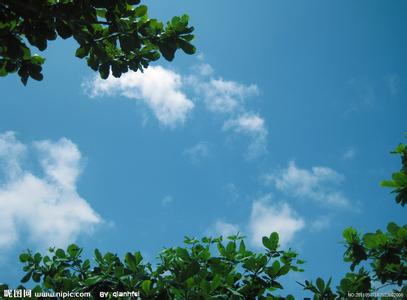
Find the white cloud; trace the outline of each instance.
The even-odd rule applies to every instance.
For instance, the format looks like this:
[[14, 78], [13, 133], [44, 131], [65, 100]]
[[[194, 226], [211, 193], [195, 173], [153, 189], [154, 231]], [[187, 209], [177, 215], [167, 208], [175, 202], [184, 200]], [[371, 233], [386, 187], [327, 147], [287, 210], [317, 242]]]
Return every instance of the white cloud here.
[[3, 169], [8, 171], [3, 173], [10, 178], [13, 178], [17, 176], [21, 173], [21, 169], [19, 163], [26, 151], [26, 146], [19, 142], [16, 138], [14, 133], [10, 131], [0, 134], [0, 165]]
[[244, 110], [244, 99], [250, 96], [258, 95], [259, 91], [257, 86], [253, 84], [249, 85], [245, 85], [234, 81], [228, 81], [221, 78], [215, 79], [216, 78], [205, 79], [201, 79], [191, 75], [188, 79], [188, 83], [194, 88], [195, 92], [202, 97], [209, 111], [219, 113], [232, 113]]
[[304, 220], [297, 216], [296, 212], [286, 203], [281, 202], [273, 204], [270, 200], [271, 196], [267, 196], [253, 202], [249, 224], [250, 236], [252, 244], [257, 247], [262, 247], [262, 236], [268, 236], [273, 232], [279, 232], [280, 242], [281, 246], [286, 246], [294, 237], [296, 233], [304, 228], [305, 224]]
[[338, 173], [334, 170], [330, 168], [317, 166], [311, 168], [311, 170], [302, 169], [296, 166], [295, 162], [291, 161], [286, 169], [282, 170], [276, 174], [270, 174], [265, 176], [266, 183], [274, 184], [277, 189], [293, 196], [300, 198], [307, 198], [329, 206], [340, 206], [344, 207], [349, 205], [349, 201], [341, 192], [336, 190], [336, 185], [344, 180], [344, 176]]
[[101, 218], [77, 192], [76, 187], [76, 182], [80, 173], [81, 163], [81, 154], [76, 145], [67, 139], [63, 138], [56, 142], [48, 141], [40, 141], [33, 144], [40, 154], [40, 164], [44, 173], [43, 177], [37, 176], [22, 167], [22, 156], [15, 154], [23, 152], [29, 148], [17, 140], [15, 134], [11, 132], [7, 133], [0, 135], [0, 160], [3, 164], [4, 179], [0, 186], [0, 245], [3, 249], [12, 247], [19, 239], [23, 232], [27, 233], [30, 239], [36, 244], [43, 246], [65, 246], [73, 241], [83, 232], [88, 232], [96, 225], [102, 222]]
[[212, 66], [206, 63], [201, 63], [196, 66], [195, 69], [198, 73], [199, 75], [204, 76], [209, 76], [213, 74], [214, 72], [214, 70]]
[[69, 140], [65, 138], [61, 138], [57, 143], [47, 140], [34, 143], [35, 147], [40, 151], [40, 163], [45, 173], [49, 179], [68, 190], [75, 189], [76, 181], [81, 171], [81, 154], [77, 146]]
[[183, 85], [181, 75], [160, 66], [151, 66], [143, 71], [144, 73], [131, 71], [123, 75], [119, 78], [109, 77], [106, 81], [97, 77], [91, 82], [84, 85], [88, 93], [91, 97], [120, 94], [128, 98], [144, 101], [162, 125], [172, 127], [184, 123], [186, 119], [194, 107], [194, 104], [182, 90]]
[[209, 156], [209, 145], [207, 142], [201, 141], [191, 147], [184, 150], [183, 154], [187, 157], [190, 162], [194, 164], [198, 164], [201, 160]]
[[226, 130], [233, 129], [237, 132], [240, 132], [250, 134], [263, 134], [267, 131], [265, 127], [265, 123], [264, 119], [255, 114], [248, 113], [240, 116], [236, 119], [229, 120], [224, 123], [223, 129]]
[[239, 227], [238, 225], [225, 222], [221, 220], [217, 220], [219, 221], [216, 221], [213, 227], [213, 230], [211, 230], [212, 234], [216, 235], [220, 235], [224, 238], [227, 238], [228, 236], [235, 235], [240, 232]]
[[257, 157], [267, 152], [266, 146], [268, 131], [265, 125], [264, 119], [256, 114], [252, 113], [246, 113], [234, 119], [227, 120], [223, 126], [223, 130], [226, 131], [233, 130], [234, 132], [244, 134], [250, 136], [252, 139], [248, 149], [248, 157], [249, 159]]
[[[151, 66], [143, 72], [129, 72], [124, 74], [119, 78], [110, 77], [106, 80], [102, 80], [97, 76], [92, 80], [83, 84], [85, 91], [90, 97], [111, 96], [119, 95], [145, 103], [162, 125], [173, 128], [185, 122], [197, 104], [203, 104], [208, 111], [214, 115], [223, 117], [224, 128], [234, 128], [234, 132], [252, 137], [247, 156], [250, 159], [266, 153], [266, 143], [267, 131], [263, 117], [248, 111], [246, 101], [248, 97], [259, 95], [259, 90], [256, 84], [245, 84], [213, 76], [214, 70], [212, 66], [204, 62], [203, 55], [199, 55], [199, 64], [192, 67], [193, 75], [182, 75], [161, 66]], [[144, 116], [141, 124], [145, 125], [148, 118]]]
[[312, 230], [318, 232], [327, 228], [331, 225], [331, 219], [327, 216], [322, 216], [316, 219], [311, 222], [310, 226]]
[[356, 153], [355, 149], [351, 148], [347, 150], [343, 153], [342, 158], [344, 160], [351, 160], [355, 157]]

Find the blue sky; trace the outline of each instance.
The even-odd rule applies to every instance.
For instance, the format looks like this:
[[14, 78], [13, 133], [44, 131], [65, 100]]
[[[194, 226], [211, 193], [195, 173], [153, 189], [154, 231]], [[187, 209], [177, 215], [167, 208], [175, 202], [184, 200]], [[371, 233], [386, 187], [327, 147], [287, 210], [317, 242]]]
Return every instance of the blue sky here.
[[397, 206], [388, 190], [379, 187], [379, 182], [399, 168], [399, 159], [388, 154], [402, 139], [406, 129], [407, 61], [406, 17], [407, 5], [405, 1], [272, 1], [242, 2], [168, 1], [144, 1], [149, 6], [150, 16], [166, 20], [173, 16], [188, 13], [195, 28], [197, 52], [193, 57], [179, 53], [171, 64], [161, 60], [142, 74], [128, 73], [119, 80], [102, 81], [80, 60], [74, 57], [75, 45], [71, 40], [51, 43], [45, 53], [44, 82], [30, 82], [24, 88], [15, 74], [0, 80], [2, 94], [0, 104], [0, 281], [17, 282], [22, 274], [16, 259], [25, 248], [39, 249], [76, 242], [90, 253], [93, 248], [121, 253], [138, 248], [150, 261], [164, 246], [180, 245], [185, 235], [198, 237], [239, 231], [245, 234], [252, 248], [257, 249], [262, 234], [279, 231], [284, 247], [293, 247], [307, 261], [305, 274], [294, 275], [287, 280], [287, 287], [297, 289], [295, 281], [318, 276], [339, 278], [348, 270], [342, 259], [341, 231], [349, 225], [363, 231], [384, 228], [388, 221], [405, 222], [406, 213]]

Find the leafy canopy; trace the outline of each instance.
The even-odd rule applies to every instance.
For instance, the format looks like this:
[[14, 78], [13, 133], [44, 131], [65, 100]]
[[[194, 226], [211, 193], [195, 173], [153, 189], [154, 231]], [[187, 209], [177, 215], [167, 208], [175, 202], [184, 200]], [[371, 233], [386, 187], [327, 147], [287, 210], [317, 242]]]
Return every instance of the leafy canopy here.
[[[346, 250], [344, 254], [344, 261], [350, 263], [350, 270], [340, 282], [339, 286], [336, 287], [336, 294], [331, 287], [331, 278], [326, 282], [321, 278], [317, 278], [315, 284], [311, 281], [306, 281], [300, 284], [306, 290], [311, 291], [314, 295], [314, 299], [347, 299], [351, 294], [353, 299], [366, 299], [363, 296], [355, 297], [359, 293], [365, 293], [378, 292], [383, 288], [389, 286], [393, 287], [394, 292], [401, 293], [403, 296], [390, 299], [404, 299], [407, 294], [407, 225], [400, 226], [393, 222], [389, 222], [385, 232], [379, 229], [375, 232], [362, 235], [352, 227], [346, 228], [343, 232]], [[402, 167], [400, 171], [393, 173], [392, 180], [382, 181], [381, 186], [394, 188], [393, 193], [396, 194], [396, 202], [404, 206], [407, 201], [407, 145], [401, 144], [391, 153], [401, 155]]]
[[[292, 271], [303, 271], [299, 266], [305, 262], [297, 258], [297, 254], [290, 250], [283, 251], [279, 249], [279, 238], [277, 233], [273, 233], [268, 237], [263, 237], [263, 243], [266, 250], [262, 253], [255, 253], [247, 249], [242, 236], [230, 236], [225, 243], [221, 237], [213, 239], [206, 237], [200, 240], [185, 237], [185, 247], [176, 247], [164, 249], [158, 256], [158, 262], [156, 266], [144, 261], [140, 252], [127, 253], [123, 259], [110, 252], [103, 254], [96, 248], [93, 261], [81, 257], [82, 249], [75, 245], [70, 245], [67, 250], [50, 248], [48, 254], [43, 256], [39, 253], [34, 254], [28, 250], [20, 255], [20, 260], [24, 265], [25, 276], [21, 280], [22, 284], [32, 280], [36, 285], [32, 292], [90, 292], [93, 299], [98, 299], [100, 292], [110, 292], [110, 296], [116, 291], [138, 291], [142, 299], [272, 299], [274, 295], [283, 289], [279, 279]], [[8, 285], [0, 285], [0, 291], [8, 289]], [[285, 299], [295, 299], [289, 295]], [[22, 285], [18, 288], [24, 289]]]
[[[381, 185], [385, 187], [394, 188], [393, 193], [396, 193], [396, 202], [403, 206], [407, 203], [407, 145], [401, 143], [397, 146], [395, 150], [390, 153], [402, 156], [401, 157], [402, 167], [400, 171], [392, 174], [392, 180], [385, 180], [381, 182]], [[407, 132], [406, 135], [407, 138]]]
[[[206, 236], [200, 240], [186, 237], [184, 247], [175, 247], [164, 249], [158, 256], [157, 264], [145, 262], [140, 252], [126, 253], [123, 259], [110, 252], [103, 254], [96, 248], [93, 260], [81, 258], [82, 249], [72, 243], [66, 250], [50, 248], [48, 254], [32, 253], [29, 249], [20, 255], [20, 260], [24, 265], [23, 269], [25, 274], [21, 281], [23, 285], [31, 281], [35, 286], [32, 292], [90, 292], [93, 299], [98, 299], [100, 292], [110, 292], [111, 297], [115, 291], [140, 292], [141, 299], [279, 299], [285, 292], [281, 283], [281, 278], [291, 272], [301, 272], [304, 261], [298, 258], [298, 254], [290, 250], [281, 250], [279, 246], [279, 235], [274, 231], [269, 237], [263, 237], [262, 241], [265, 248], [262, 252], [253, 252], [247, 249], [243, 237], [238, 235], [230, 236], [225, 243], [221, 237], [213, 239]], [[303, 283], [298, 282], [305, 290], [311, 292], [314, 300], [323, 299], [377, 299], [377, 297], [366, 297], [363, 293], [379, 292], [385, 287], [392, 287], [396, 294], [390, 299], [404, 299], [407, 294], [407, 225], [400, 226], [390, 221], [386, 231], [378, 230], [373, 233], [360, 234], [352, 227], [346, 228], [343, 232], [345, 248], [344, 261], [350, 263], [350, 271], [340, 280], [336, 290], [331, 287], [332, 279], [326, 281], [319, 277], [315, 281], [307, 280]], [[0, 284], [0, 295], [10, 287], [6, 284]], [[396, 190], [396, 200], [403, 190]], [[398, 149], [405, 151], [406, 146], [402, 144]], [[403, 168], [401, 172], [405, 172], [405, 161], [403, 156]], [[294, 299], [293, 295], [287, 295], [285, 299]], [[21, 284], [17, 289], [26, 289]]]
[[100, 73], [101, 78], [107, 79], [111, 71], [113, 76], [118, 77], [129, 70], [138, 71], [148, 67], [150, 62], [159, 59], [161, 55], [167, 60], [173, 60], [176, 50], [181, 49], [188, 54], [195, 54], [195, 47], [190, 43], [194, 37], [192, 33], [194, 28], [188, 26], [189, 17], [185, 15], [178, 17], [174, 17], [165, 25], [160, 21], [148, 18], [146, 5], [140, 5], [140, 0], [30, 0], [24, 1], [0, 0], [0, 76], [5, 76], [11, 73], [17, 72], [25, 86], [30, 77], [39, 81], [43, 79], [42, 68], [45, 59], [37, 54], [33, 54], [34, 47], [41, 51], [46, 49], [49, 41], [55, 40], [58, 36], [64, 39], [73, 37], [79, 45], [75, 54], [78, 58], [85, 59], [89, 67]]

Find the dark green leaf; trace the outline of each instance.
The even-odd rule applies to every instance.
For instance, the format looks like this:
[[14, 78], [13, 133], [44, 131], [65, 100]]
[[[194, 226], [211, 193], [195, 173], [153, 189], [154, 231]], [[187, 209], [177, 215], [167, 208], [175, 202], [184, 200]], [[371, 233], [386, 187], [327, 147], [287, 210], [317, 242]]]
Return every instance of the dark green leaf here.
[[138, 6], [135, 10], [135, 16], [137, 17], [141, 17], [147, 14], [148, 9], [147, 6], [143, 5]]

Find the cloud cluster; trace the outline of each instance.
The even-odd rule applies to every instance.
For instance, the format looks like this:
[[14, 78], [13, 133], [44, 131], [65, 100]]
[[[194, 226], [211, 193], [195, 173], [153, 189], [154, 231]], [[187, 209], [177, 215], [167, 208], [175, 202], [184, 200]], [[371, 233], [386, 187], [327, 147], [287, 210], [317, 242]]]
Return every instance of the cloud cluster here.
[[[252, 201], [250, 217], [247, 224], [245, 233], [249, 236], [249, 240], [254, 247], [262, 247], [262, 236], [268, 236], [273, 232], [278, 232], [280, 237], [280, 245], [285, 246], [291, 242], [295, 236], [296, 233], [302, 230], [305, 226], [305, 222], [294, 210], [288, 203], [272, 201], [270, 194]], [[238, 225], [225, 222], [221, 220], [217, 220], [214, 225], [212, 232], [225, 237], [229, 235], [235, 234], [240, 231]]]
[[247, 156], [249, 159], [257, 157], [262, 154], [267, 153], [266, 145], [268, 132], [266, 128], [264, 119], [258, 115], [253, 113], [246, 113], [241, 115], [234, 119], [229, 120], [224, 123], [223, 128], [224, 131], [229, 131], [231, 130], [237, 133], [245, 134], [252, 138], [252, 142], [250, 144], [248, 148]]
[[143, 73], [130, 71], [119, 78], [110, 77], [106, 80], [102, 80], [97, 75], [92, 81], [85, 84], [85, 87], [89, 96], [94, 97], [106, 95], [114, 95], [118, 94], [128, 98], [143, 101], [151, 110], [160, 123], [166, 126], [173, 127], [184, 122], [194, 107], [194, 104], [182, 90], [182, 80], [181, 75], [160, 66], [150, 66]]
[[[21, 236], [26, 233], [32, 242], [41, 246], [65, 246], [75, 240], [81, 233], [91, 231], [94, 226], [102, 222], [101, 218], [77, 192], [76, 183], [81, 171], [81, 154], [77, 146], [68, 139], [63, 138], [55, 142], [47, 140], [35, 142], [32, 146], [21, 143], [16, 137], [15, 132], [7, 132], [0, 135], [0, 161], [2, 178], [0, 188], [0, 248], [6, 249], [16, 244]], [[24, 156], [32, 149], [39, 155], [39, 164], [43, 172], [43, 176], [38, 176], [23, 167]]]
[[344, 180], [344, 176], [340, 174], [331, 168], [318, 166], [312, 167], [310, 170], [298, 168], [294, 161], [290, 161], [287, 167], [275, 173], [266, 175], [265, 178], [266, 183], [274, 185], [276, 189], [285, 193], [285, 194], [304, 199], [309, 199], [321, 204], [328, 206], [344, 207], [349, 205], [349, 201], [341, 192], [337, 190], [337, 185]]
[[194, 91], [197, 98], [202, 100], [207, 110], [218, 115], [222, 115], [225, 119], [222, 128], [224, 132], [233, 132], [236, 134], [241, 134], [247, 136], [251, 139], [248, 149], [246, 157], [252, 159], [262, 155], [266, 153], [267, 139], [268, 131], [264, 118], [248, 109], [246, 103], [247, 98], [260, 95], [258, 87], [254, 84], [247, 85], [221, 78], [216, 78], [213, 76], [214, 70], [210, 65], [202, 62], [196, 69], [198, 70], [197, 74], [188, 76], [186, 80], [187, 84], [191, 86]]
[[305, 224], [304, 220], [297, 216], [296, 212], [286, 203], [282, 202], [278, 203], [270, 203], [269, 196], [267, 197], [253, 202], [252, 207], [249, 226], [252, 244], [259, 247], [262, 245], [262, 236], [268, 236], [274, 231], [279, 233], [280, 239], [280, 244], [283, 246], [292, 241], [296, 233], [304, 228]]
[[191, 76], [188, 81], [194, 88], [196, 92], [201, 95], [208, 110], [212, 112], [221, 113], [232, 113], [238, 110], [242, 110], [245, 98], [252, 96], [258, 95], [258, 88], [255, 84], [248, 85], [244, 85], [234, 81], [228, 81], [221, 78], [216, 79], [211, 77], [207, 80], [193, 76]]
[[217, 220], [214, 225], [213, 231], [216, 235], [220, 235], [225, 238], [226, 238], [229, 236], [238, 234], [240, 231], [239, 226], [234, 224], [228, 223], [222, 220]]
[[201, 61], [194, 69], [194, 74], [185, 76], [161, 66], [151, 66], [142, 73], [130, 71], [119, 78], [110, 77], [105, 81], [96, 76], [90, 81], [84, 83], [85, 92], [92, 98], [103, 96], [120, 96], [141, 101], [150, 109], [160, 124], [166, 127], [174, 128], [185, 123], [198, 103], [203, 103], [206, 110], [213, 114], [220, 115], [224, 118], [223, 128], [225, 132], [231, 129], [236, 133], [248, 136], [252, 139], [248, 150], [248, 157], [253, 158], [265, 153], [267, 132], [265, 121], [260, 115], [249, 111], [246, 107], [246, 98], [259, 95], [258, 87], [254, 84], [246, 85], [214, 76], [214, 69], [208, 64]]

